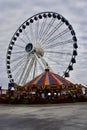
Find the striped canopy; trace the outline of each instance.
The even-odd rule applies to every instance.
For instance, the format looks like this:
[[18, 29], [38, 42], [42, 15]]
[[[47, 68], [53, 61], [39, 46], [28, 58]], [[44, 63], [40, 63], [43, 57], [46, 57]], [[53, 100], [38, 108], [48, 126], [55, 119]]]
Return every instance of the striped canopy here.
[[55, 74], [49, 71], [50, 70], [44, 70], [46, 71], [42, 73], [34, 79], [30, 81], [30, 82], [25, 85], [26, 87], [36, 85], [34, 86], [38, 86], [45, 85], [43, 86], [54, 85], [68, 85], [72, 83], [61, 76], [57, 74]]

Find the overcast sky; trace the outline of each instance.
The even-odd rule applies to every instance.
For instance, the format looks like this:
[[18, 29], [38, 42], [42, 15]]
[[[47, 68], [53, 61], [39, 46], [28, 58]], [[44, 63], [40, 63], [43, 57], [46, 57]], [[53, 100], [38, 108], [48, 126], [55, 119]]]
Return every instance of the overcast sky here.
[[69, 20], [69, 21], [72, 25], [76, 33], [76, 34], [78, 41], [78, 47], [79, 45], [78, 51], [78, 55], [76, 59], [76, 64], [74, 65], [74, 69], [70, 74], [70, 78], [67, 79], [71, 81], [74, 83], [78, 83], [87, 84], [87, 1], [85, 0], [0, 0], [0, 84], [1, 86], [5, 86], [7, 87], [8, 80], [6, 70], [6, 54], [9, 43], [14, 33], [21, 24], [27, 19], [33, 15], [44, 11], [52, 11], [59, 13]]

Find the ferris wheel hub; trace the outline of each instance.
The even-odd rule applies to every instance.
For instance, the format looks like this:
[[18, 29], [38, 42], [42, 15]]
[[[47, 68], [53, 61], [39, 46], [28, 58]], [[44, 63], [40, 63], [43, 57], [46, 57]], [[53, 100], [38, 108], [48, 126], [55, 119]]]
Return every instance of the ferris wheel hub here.
[[32, 43], [28, 43], [25, 48], [25, 50], [27, 53], [32, 52], [30, 51], [34, 48], [33, 47]]
[[45, 56], [44, 55], [44, 50], [41, 48], [34, 48], [34, 52], [37, 54], [38, 58]]
[[44, 55], [44, 50], [41, 48], [37, 47], [33, 47], [33, 44], [32, 43], [28, 43], [25, 48], [25, 50], [27, 53], [36, 54], [37, 54], [38, 58], [45, 56]]

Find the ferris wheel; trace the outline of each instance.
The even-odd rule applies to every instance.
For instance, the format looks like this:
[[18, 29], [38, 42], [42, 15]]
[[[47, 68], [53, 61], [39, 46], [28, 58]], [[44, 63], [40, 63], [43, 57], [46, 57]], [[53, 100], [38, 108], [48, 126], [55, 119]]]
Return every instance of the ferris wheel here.
[[76, 63], [77, 49], [78, 48], [76, 34], [75, 36], [75, 32], [72, 26], [68, 21], [67, 19], [66, 19], [61, 15], [57, 13], [53, 12], [41, 12], [43, 13], [39, 13], [29, 18], [22, 24], [21, 25], [14, 34], [12, 38], [11, 39], [7, 52], [6, 58], [6, 62], [7, 72], [10, 84], [11, 83], [15, 83], [19, 85], [23, 85], [25, 84], [36, 77], [39, 74], [45, 70], [45, 66], [48, 64], [50, 71], [52, 71], [64, 77], [69, 77], [69, 73], [72, 69], [73, 71], [73, 64]]

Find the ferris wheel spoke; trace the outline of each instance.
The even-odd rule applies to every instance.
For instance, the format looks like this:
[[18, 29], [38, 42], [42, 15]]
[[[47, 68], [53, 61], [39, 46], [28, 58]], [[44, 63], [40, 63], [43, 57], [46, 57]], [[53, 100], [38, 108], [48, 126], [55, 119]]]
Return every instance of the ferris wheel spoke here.
[[60, 42], [59, 42], [52, 44], [47, 44], [44, 48], [44, 49], [47, 48], [45, 49], [52, 48], [63, 45], [63, 46], [67, 44], [73, 43], [73, 40], [72, 39], [68, 39], [68, 40]]
[[17, 65], [12, 66], [11, 70], [12, 72], [16, 70], [18, 68], [24, 64], [25, 60], [24, 58], [20, 60], [15, 64]]
[[57, 35], [56, 35], [50, 39], [49, 38], [51, 37], [49, 37], [43, 42], [43, 46], [46, 42], [48, 45], [50, 44], [60, 37], [64, 36], [65, 34], [69, 32], [69, 29], [68, 28], [62, 31], [62, 32]]
[[24, 65], [25, 64], [21, 65], [19, 68], [18, 67], [16, 71], [13, 71], [14, 75], [14, 79], [17, 80], [17, 84], [18, 83], [18, 79], [20, 75], [19, 75], [21, 72]]
[[35, 30], [35, 41], [37, 47], [37, 45], [39, 36], [38, 32], [39, 34], [39, 19], [36, 23]]
[[29, 44], [30, 43], [30, 39], [28, 33], [24, 30], [25, 35], [28, 40]]
[[51, 43], [60, 37], [64, 35], [69, 32], [69, 29], [68, 28], [66, 29], [57, 35], [56, 35], [47, 41], [49, 45], [50, 42]]
[[20, 75], [25, 63], [25, 61], [23, 65], [23, 63], [14, 70], [12, 71], [14, 74], [14, 79], [18, 81], [19, 75]]
[[29, 40], [33, 41], [34, 40], [34, 36], [33, 32], [32, 23], [30, 25], [30, 35], [31, 39]]
[[51, 38], [52, 35], [62, 26], [63, 22], [62, 21], [59, 23], [54, 27], [53, 28], [44, 38], [42, 42], [42, 46], [49, 38]]
[[26, 46], [22, 46], [20, 45], [14, 44], [14, 46], [19, 48], [24, 49], [25, 47]]
[[52, 53], [56, 54], [67, 55], [71, 56], [72, 54], [69, 52], [64, 52], [52, 51], [44, 51], [47, 53], [53, 54]]
[[19, 37], [20, 41], [22, 41], [22, 43], [26, 45], [28, 43], [22, 38], [24, 37]]
[[12, 54], [22, 54], [27, 52], [24, 51], [14, 51], [16, 52], [12, 52]]
[[[12, 66], [13, 68], [11, 68], [16, 70], [11, 70], [13, 74], [14, 73], [14, 78], [15, 78], [15, 80], [17, 80], [18, 85], [20, 82], [19, 82], [20, 76], [21, 76], [22, 79], [22, 76], [23, 76], [22, 74], [23, 74], [23, 70], [26, 69], [27, 66], [27, 64], [29, 60], [29, 58], [27, 58], [27, 57], [25, 58], [25, 57], [21, 57], [21, 59], [19, 59], [19, 60], [17, 59], [17, 61], [14, 62], [14, 64], [12, 63], [11, 64], [13, 64]], [[14, 66], [13, 66], [14, 65]], [[25, 65], [26, 65], [26, 66]], [[24, 68], [25, 67], [25, 68]], [[21, 80], [20, 81], [21, 81]]]
[[20, 76], [17, 76], [21, 73], [25, 63], [25, 59], [23, 59], [19, 60], [19, 61], [16, 65], [12, 66], [11, 70], [14, 74], [14, 78], [16, 79]]
[[61, 66], [65, 67], [64, 64], [57, 61], [50, 57], [47, 57], [50, 61], [57, 64], [58, 65], [63, 65]]
[[15, 79], [17, 84], [18, 84], [17, 80], [18, 82], [18, 77], [19, 71], [17, 71], [15, 75], [14, 73], [14, 81]]
[[12, 63], [19, 61], [21, 59], [25, 58], [26, 54], [25, 54], [21, 56], [19, 56], [11, 60], [11, 64]]
[[43, 33], [46, 26], [46, 24], [47, 18], [44, 18], [39, 32], [39, 37], [40, 41], [43, 36]]
[[42, 35], [42, 39], [41, 37], [40, 42], [42, 45], [43, 41], [52, 27], [52, 26], [55, 21], [55, 19], [53, 17], [50, 22], [49, 22], [47, 27], [46, 28], [43, 32]]

